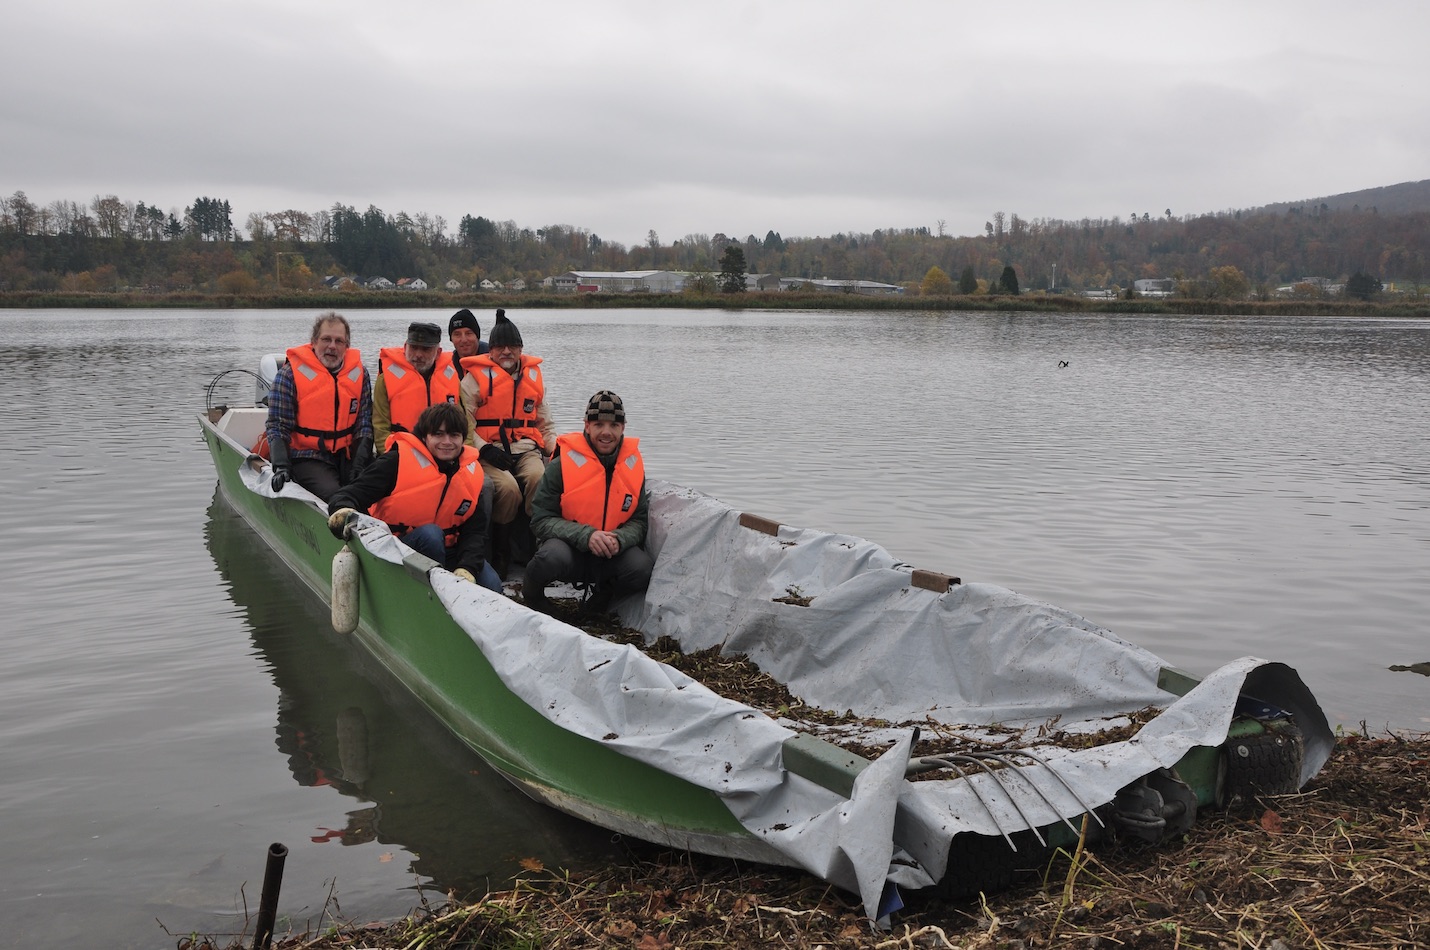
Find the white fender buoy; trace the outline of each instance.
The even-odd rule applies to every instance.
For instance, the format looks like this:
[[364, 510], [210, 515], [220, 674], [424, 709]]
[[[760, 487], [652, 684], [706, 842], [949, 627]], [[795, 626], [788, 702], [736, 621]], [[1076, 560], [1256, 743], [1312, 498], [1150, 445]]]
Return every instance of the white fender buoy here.
[[357, 629], [359, 618], [359, 562], [356, 554], [345, 544], [334, 557], [332, 567], [331, 619], [334, 630], [342, 634], [350, 634]]

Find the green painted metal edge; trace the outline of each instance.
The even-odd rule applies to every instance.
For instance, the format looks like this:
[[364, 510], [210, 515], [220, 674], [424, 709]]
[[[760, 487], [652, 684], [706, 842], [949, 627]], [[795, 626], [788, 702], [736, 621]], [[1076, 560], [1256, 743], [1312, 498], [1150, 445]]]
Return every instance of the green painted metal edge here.
[[[550, 799], [549, 789], [583, 804], [586, 820], [624, 830], [644, 829], [649, 840], [679, 842], [688, 838], [702, 841], [712, 853], [747, 854], [755, 841], [716, 794], [555, 725], [523, 702], [504, 685], [476, 645], [450, 617], [415, 565], [387, 563], [353, 542], [360, 564], [360, 628], [352, 635], [403, 683], [448, 729], [503, 774], [538, 797]], [[306, 501], [260, 497], [247, 489], [238, 474], [248, 455], [200, 416], [221, 485], [232, 506], [322, 600], [330, 598], [331, 560], [343, 545], [326, 530], [324, 515]], [[730, 839], [729, 849], [719, 846], [721, 838]]]
[[782, 746], [782, 762], [786, 770], [809, 780], [846, 798], [851, 797], [855, 779], [872, 762], [812, 735], [798, 734], [786, 740]]
[[1158, 688], [1178, 696], [1184, 696], [1200, 683], [1200, 680], [1185, 672], [1172, 667], [1162, 667], [1159, 671], [1157, 684]]

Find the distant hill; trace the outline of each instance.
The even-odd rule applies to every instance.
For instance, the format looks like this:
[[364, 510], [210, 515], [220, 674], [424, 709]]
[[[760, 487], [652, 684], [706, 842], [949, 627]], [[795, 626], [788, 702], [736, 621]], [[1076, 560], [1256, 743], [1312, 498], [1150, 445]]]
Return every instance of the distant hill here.
[[1413, 182], [1408, 182], [1335, 195], [1267, 205], [1254, 210], [1269, 213], [1283, 213], [1292, 208], [1301, 208], [1309, 212], [1323, 204], [1331, 211], [1369, 210], [1373, 208], [1380, 213], [1400, 214], [1430, 211], [1430, 179]]

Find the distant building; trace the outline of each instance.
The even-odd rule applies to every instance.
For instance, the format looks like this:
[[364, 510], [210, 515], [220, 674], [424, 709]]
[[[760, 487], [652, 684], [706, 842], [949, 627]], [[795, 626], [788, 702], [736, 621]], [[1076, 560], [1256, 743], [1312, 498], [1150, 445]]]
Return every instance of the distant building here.
[[428, 286], [425, 281], [420, 278], [408, 278], [404, 277], [399, 279], [396, 285], [399, 290], [427, 290]]
[[844, 280], [801, 278], [779, 278], [779, 290], [811, 289], [823, 292], [848, 293], [867, 295], [898, 295], [904, 293], [904, 288], [898, 285], [873, 281], [852, 279]]
[[1176, 292], [1176, 280], [1172, 278], [1163, 278], [1161, 279], [1134, 279], [1133, 288], [1138, 295], [1149, 297], [1170, 297]]
[[518, 277], [513, 280], [507, 285], [507, 290], [515, 292], [526, 291], [526, 284], [523, 278]]
[[365, 281], [364, 286], [369, 289], [378, 290], [385, 290], [394, 289], [395, 286], [391, 280], [381, 276], [375, 276]]
[[457, 292], [461, 290], [462, 286], [461, 282], [452, 277], [443, 285], [446, 291], [451, 292]]
[[687, 275], [682, 272], [646, 270], [609, 272], [599, 271], [571, 271], [556, 278], [556, 289], [561, 292], [568, 284], [571, 289], [586, 292], [627, 293], [637, 292], [660, 293], [679, 293], [684, 287]]

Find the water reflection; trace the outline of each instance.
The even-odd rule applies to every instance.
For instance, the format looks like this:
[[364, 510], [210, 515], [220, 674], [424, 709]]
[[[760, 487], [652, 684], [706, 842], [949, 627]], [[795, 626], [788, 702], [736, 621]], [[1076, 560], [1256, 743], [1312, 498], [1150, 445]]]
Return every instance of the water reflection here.
[[533, 857], [547, 866], [582, 867], [606, 861], [619, 850], [608, 833], [530, 801], [456, 740], [360, 647], [332, 632], [327, 606], [289, 572], [217, 491], [208, 512], [206, 543], [235, 604], [244, 610], [256, 652], [267, 664], [279, 693], [275, 742], [297, 784], [332, 791], [354, 800], [341, 827], [314, 826], [309, 843], [351, 846], [373, 842], [400, 847], [412, 855], [411, 871], [440, 891], [480, 892], [509, 880]]

